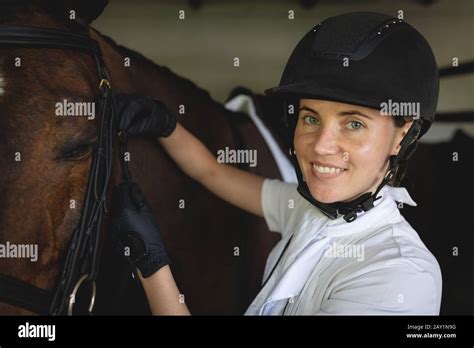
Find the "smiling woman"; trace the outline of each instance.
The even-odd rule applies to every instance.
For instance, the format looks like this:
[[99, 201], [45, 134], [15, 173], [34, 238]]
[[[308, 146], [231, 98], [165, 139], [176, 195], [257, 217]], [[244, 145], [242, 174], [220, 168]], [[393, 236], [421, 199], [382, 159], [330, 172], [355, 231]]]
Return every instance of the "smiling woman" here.
[[298, 160], [303, 176], [312, 196], [317, 200], [324, 203], [343, 202], [349, 202], [359, 197], [362, 192], [374, 192], [386, 173], [389, 164], [388, 158], [397, 154], [400, 148], [400, 143], [412, 124], [407, 122], [403, 127], [397, 127], [392, 117], [381, 117], [377, 110], [343, 103], [312, 99], [301, 99], [300, 104], [300, 112], [294, 135], [294, 142]]
[[[293, 137], [292, 153], [299, 186], [257, 176], [217, 161], [204, 145], [179, 124], [163, 138], [155, 124], [166, 121], [175, 126], [169, 111], [158, 100], [146, 119], [135, 116], [143, 113], [144, 107], [122, 116], [124, 128], [142, 129], [144, 134], [155, 133], [166, 150], [183, 171], [219, 197], [244, 210], [264, 217], [270, 230], [281, 233], [282, 239], [268, 256], [261, 290], [247, 310], [247, 315], [328, 314], [439, 314], [441, 295], [441, 272], [436, 260], [397, 209], [397, 202], [416, 205], [405, 188], [389, 185], [415, 149], [417, 140], [427, 131], [433, 121], [438, 95], [438, 72], [430, 46], [414, 28], [402, 21], [382, 14], [360, 12], [329, 18], [309, 31], [296, 47], [289, 59], [279, 86], [271, 89], [267, 93], [283, 99], [287, 105], [288, 130]], [[178, 303], [167, 307], [162, 304], [167, 295], [172, 299], [176, 290], [169, 268], [164, 268], [142, 280], [153, 312], [158, 314], [187, 313]], [[418, 115], [385, 114], [384, 104], [415, 102], [420, 106]], [[143, 240], [150, 240], [150, 234], [145, 230], [136, 234]], [[149, 242], [150, 246], [162, 244], [158, 236]]]
[[[294, 198], [294, 186], [273, 181], [265, 181], [262, 190], [263, 209], [269, 226], [282, 233], [286, 246], [278, 250], [285, 258], [270, 255], [268, 264], [286, 271], [282, 277], [269, 275], [268, 283], [248, 310], [250, 314], [439, 314], [441, 295], [441, 273], [437, 261], [398, 211], [396, 201], [416, 205], [405, 189], [391, 186], [399, 181], [407, 161], [415, 149], [417, 141], [428, 129], [433, 121], [438, 98], [438, 73], [435, 59], [428, 43], [415, 29], [401, 20], [376, 13], [360, 12], [330, 18], [312, 28], [296, 46], [287, 64], [279, 86], [266, 91], [286, 102], [289, 130], [293, 135], [292, 154], [298, 178], [297, 190], [303, 198]], [[332, 257], [327, 251], [335, 246], [356, 246], [362, 249], [363, 259]], [[402, 105], [417, 104], [416, 114], [387, 113], [387, 106]], [[306, 265], [290, 260], [304, 258], [305, 253], [313, 253]], [[284, 204], [290, 199], [295, 199], [294, 210], [290, 213]], [[321, 213], [330, 219], [322, 218]]]

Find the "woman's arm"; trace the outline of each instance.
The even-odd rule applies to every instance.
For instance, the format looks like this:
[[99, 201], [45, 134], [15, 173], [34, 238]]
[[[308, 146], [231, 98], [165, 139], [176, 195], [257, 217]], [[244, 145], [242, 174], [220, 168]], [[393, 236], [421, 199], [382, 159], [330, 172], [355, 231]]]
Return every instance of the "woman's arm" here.
[[140, 273], [140, 279], [144, 288], [152, 314], [155, 315], [191, 315], [184, 301], [184, 297], [180, 294], [172, 274], [169, 266], [164, 266], [148, 278], [143, 278]]
[[228, 202], [242, 209], [259, 216], [263, 216], [261, 204], [261, 191], [264, 178], [241, 170], [226, 164], [218, 163], [216, 159], [201, 141], [200, 141], [178, 123], [174, 132], [165, 138], [157, 138], [172, 158], [185, 173], [200, 183], [219, 197]]

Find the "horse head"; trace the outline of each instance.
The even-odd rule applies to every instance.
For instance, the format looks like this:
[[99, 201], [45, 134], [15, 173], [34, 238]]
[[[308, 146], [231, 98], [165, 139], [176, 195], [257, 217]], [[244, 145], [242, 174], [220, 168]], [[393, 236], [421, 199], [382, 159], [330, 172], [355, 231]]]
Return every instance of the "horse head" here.
[[[61, 47], [42, 47], [39, 43], [38, 47], [0, 46], [0, 150], [4, 162], [0, 183], [1, 200], [0, 233], [3, 249], [0, 274], [31, 286], [18, 289], [31, 297], [36, 292], [27, 292], [34, 288], [48, 290], [54, 289], [64, 263], [69, 243], [81, 216], [93, 154], [98, 140], [97, 125], [99, 112], [96, 101], [100, 97], [104, 82], [99, 78], [97, 58], [89, 52]], [[1, 1], [0, 27], [24, 27], [47, 28], [60, 32], [89, 35], [89, 25], [102, 11], [108, 1], [83, 2], [79, 1]], [[31, 307], [19, 308], [18, 303], [7, 301], [0, 304], [0, 313], [26, 314], [31, 312]]]

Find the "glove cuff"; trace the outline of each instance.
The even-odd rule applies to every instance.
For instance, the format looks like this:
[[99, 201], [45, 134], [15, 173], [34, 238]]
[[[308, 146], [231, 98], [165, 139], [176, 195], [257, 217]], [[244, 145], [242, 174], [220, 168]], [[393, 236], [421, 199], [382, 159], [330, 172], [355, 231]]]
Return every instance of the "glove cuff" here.
[[150, 251], [136, 262], [136, 266], [140, 271], [143, 277], [146, 278], [152, 275], [160, 269], [165, 266], [171, 264], [171, 262], [169, 258], [165, 252], [160, 252], [156, 250], [152, 250], [154, 251]]
[[163, 125], [163, 129], [161, 133], [161, 137], [168, 137], [175, 129], [177, 125], [177, 121], [176, 117], [173, 113], [169, 112], [166, 112], [166, 120]]

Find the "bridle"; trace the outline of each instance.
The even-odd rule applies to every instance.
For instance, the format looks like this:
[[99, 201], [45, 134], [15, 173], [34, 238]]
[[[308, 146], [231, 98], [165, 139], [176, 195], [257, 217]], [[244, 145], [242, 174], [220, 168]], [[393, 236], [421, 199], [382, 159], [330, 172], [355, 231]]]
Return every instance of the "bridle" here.
[[[0, 301], [24, 308], [39, 314], [72, 315], [78, 289], [87, 283], [91, 284], [91, 296], [88, 312], [92, 313], [94, 307], [96, 295], [96, 280], [98, 275], [99, 253], [99, 244], [103, 219], [107, 212], [106, 201], [108, 188], [112, 170], [113, 156], [113, 143], [115, 136], [115, 128], [116, 106], [115, 97], [111, 86], [109, 74], [103, 61], [101, 51], [97, 42], [86, 35], [33, 27], [0, 27], [0, 47], [45, 48], [73, 49], [89, 52], [94, 56], [100, 81], [99, 86], [100, 93], [99, 100], [99, 115], [97, 121], [97, 141], [95, 145], [85, 196], [78, 225], [74, 230], [65, 261], [57, 286], [51, 290], [44, 290], [19, 280], [0, 274]], [[122, 176], [129, 181], [130, 175], [126, 163], [120, 155]], [[118, 144], [124, 149], [126, 145], [125, 137], [120, 137]]]
[[[73, 233], [63, 268], [57, 286], [51, 290], [42, 289], [17, 279], [0, 274], [0, 301], [24, 308], [39, 314], [72, 315], [78, 289], [90, 282], [91, 294], [88, 312], [92, 314], [96, 297], [96, 281], [98, 274], [100, 239], [103, 219], [107, 211], [106, 202], [109, 183], [111, 176], [113, 160], [113, 146], [116, 133], [115, 121], [116, 115], [116, 101], [110, 82], [110, 77], [103, 60], [100, 48], [97, 42], [86, 35], [33, 27], [0, 27], [0, 47], [43, 48], [54, 48], [79, 50], [88, 52], [94, 56], [100, 81], [99, 86], [100, 93], [99, 100], [99, 114], [97, 118], [97, 137], [84, 200], [82, 206], [79, 222]], [[130, 175], [127, 164], [120, 155], [122, 177], [126, 180], [130, 180]], [[117, 143], [120, 148], [119, 152], [126, 151], [126, 141], [125, 136], [119, 134]]]

